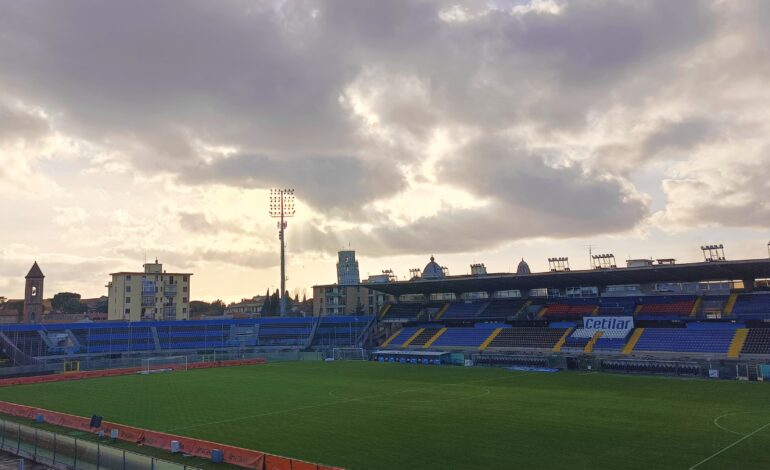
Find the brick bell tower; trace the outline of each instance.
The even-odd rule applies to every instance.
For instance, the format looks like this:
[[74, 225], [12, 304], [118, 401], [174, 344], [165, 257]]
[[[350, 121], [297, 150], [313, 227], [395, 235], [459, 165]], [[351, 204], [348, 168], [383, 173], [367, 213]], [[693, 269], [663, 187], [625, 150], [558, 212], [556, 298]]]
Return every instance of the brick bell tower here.
[[35, 261], [26, 277], [24, 302], [22, 323], [37, 323], [42, 320], [43, 308], [43, 296], [44, 276], [36, 261]]

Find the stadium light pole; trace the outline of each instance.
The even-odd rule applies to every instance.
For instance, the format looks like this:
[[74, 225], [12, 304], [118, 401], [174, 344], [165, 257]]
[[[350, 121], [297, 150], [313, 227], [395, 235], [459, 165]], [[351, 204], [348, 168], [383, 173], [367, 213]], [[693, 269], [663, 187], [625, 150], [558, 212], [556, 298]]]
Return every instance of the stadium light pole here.
[[293, 217], [295, 213], [294, 196], [294, 189], [274, 189], [270, 189], [270, 216], [274, 218], [279, 218], [278, 225], [280, 245], [280, 273], [281, 277], [280, 284], [280, 317], [286, 317], [286, 298], [285, 294], [286, 290], [285, 257], [285, 230], [287, 226], [286, 218]]

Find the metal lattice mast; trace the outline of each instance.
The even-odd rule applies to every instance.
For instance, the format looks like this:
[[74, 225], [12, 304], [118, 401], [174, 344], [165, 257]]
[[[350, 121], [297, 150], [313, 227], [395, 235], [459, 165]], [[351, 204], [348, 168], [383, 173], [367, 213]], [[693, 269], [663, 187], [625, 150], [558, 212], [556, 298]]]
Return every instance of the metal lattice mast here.
[[294, 189], [271, 189], [270, 194], [270, 216], [274, 218], [280, 218], [278, 223], [280, 246], [280, 273], [281, 277], [280, 286], [280, 317], [286, 317], [286, 295], [285, 250], [285, 230], [287, 226], [286, 218], [293, 217], [295, 213], [294, 200]]

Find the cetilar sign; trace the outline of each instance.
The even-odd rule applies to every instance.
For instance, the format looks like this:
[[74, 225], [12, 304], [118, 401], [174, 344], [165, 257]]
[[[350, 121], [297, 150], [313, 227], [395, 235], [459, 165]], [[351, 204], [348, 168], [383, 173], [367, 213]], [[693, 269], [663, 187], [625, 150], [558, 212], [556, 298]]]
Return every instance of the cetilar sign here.
[[616, 330], [623, 331], [627, 331], [634, 328], [633, 317], [629, 316], [605, 316], [601, 317], [583, 317], [584, 329], [588, 330], [603, 331]]

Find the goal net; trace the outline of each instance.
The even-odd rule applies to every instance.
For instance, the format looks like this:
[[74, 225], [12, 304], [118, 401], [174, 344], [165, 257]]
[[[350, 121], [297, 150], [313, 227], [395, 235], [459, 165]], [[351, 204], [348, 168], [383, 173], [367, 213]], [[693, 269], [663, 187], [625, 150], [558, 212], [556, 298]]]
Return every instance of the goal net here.
[[163, 372], [168, 372], [176, 370], [187, 370], [188, 366], [188, 356], [165, 356], [163, 357], [152, 357], [143, 359], [142, 369], [141, 373], [147, 374]]
[[332, 358], [335, 360], [366, 360], [366, 356], [365, 352], [363, 348], [334, 348]]

